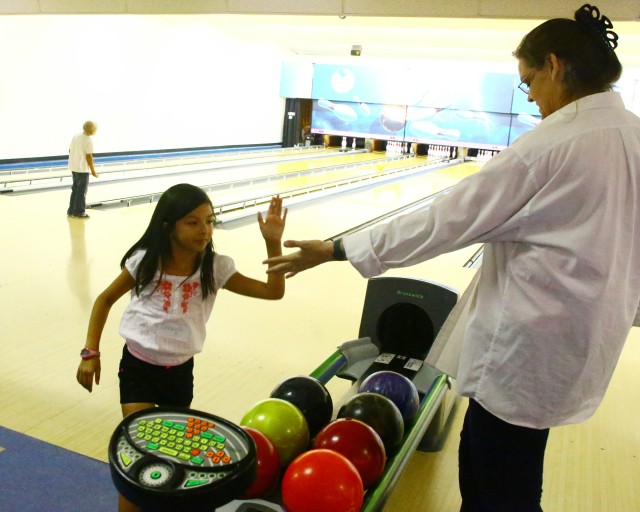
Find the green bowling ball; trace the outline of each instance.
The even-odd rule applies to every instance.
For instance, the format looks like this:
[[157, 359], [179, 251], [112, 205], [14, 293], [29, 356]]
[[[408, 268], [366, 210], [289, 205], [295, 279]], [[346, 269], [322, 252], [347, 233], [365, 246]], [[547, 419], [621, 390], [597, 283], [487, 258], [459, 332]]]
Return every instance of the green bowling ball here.
[[271, 398], [260, 401], [256, 404], [245, 414], [240, 423], [241, 426], [254, 428], [267, 436], [279, 454], [282, 468], [288, 466], [290, 462], [307, 449], [309, 444], [309, 429], [304, 416], [298, 408], [289, 402], [276, 398]]

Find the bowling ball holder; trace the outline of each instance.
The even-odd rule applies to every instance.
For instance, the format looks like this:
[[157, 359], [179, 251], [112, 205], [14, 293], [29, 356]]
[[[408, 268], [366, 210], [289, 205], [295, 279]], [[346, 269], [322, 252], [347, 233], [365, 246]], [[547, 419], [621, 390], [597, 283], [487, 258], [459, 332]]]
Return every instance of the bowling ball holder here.
[[197, 410], [163, 407], [157, 407], [136, 412], [123, 420], [114, 431], [109, 444], [109, 461], [112, 479], [118, 491], [127, 499], [145, 511], [170, 512], [186, 511], [195, 512], [210, 512], [240, 496], [252, 483], [257, 471], [256, 448], [253, 439], [240, 427], [219, 417]]

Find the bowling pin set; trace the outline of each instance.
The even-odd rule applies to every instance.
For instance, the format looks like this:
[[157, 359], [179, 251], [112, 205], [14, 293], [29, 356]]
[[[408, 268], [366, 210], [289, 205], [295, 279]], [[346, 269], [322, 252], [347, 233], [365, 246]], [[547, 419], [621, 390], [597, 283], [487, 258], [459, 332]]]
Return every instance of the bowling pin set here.
[[458, 148], [454, 146], [433, 145], [429, 145], [427, 152], [427, 156], [430, 157], [440, 158], [455, 159], [458, 154]]
[[386, 154], [389, 155], [408, 154], [412, 151], [412, 147], [409, 146], [407, 142], [393, 141], [387, 141], [386, 148]]
[[[347, 149], [347, 145], [348, 141], [346, 136], [343, 136], [341, 144], [341, 151], [346, 151]], [[356, 144], [356, 140], [355, 136], [352, 140], [351, 146], [352, 150], [356, 150], [357, 145]]]
[[499, 151], [489, 150], [478, 150], [477, 160], [484, 161], [490, 160], [492, 157], [499, 153]]

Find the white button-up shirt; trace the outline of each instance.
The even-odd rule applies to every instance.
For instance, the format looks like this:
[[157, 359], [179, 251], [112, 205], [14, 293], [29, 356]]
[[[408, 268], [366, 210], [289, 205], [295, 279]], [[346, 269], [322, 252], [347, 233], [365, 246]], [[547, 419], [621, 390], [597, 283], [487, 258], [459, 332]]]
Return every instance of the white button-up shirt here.
[[434, 202], [429, 210], [412, 213], [367, 231], [356, 233], [343, 239], [349, 261], [365, 278], [378, 275], [390, 268], [405, 267], [475, 243], [485, 243], [476, 300], [464, 338], [458, 376], [458, 393], [473, 398], [493, 414], [510, 423], [537, 428], [582, 421], [591, 416], [602, 400], [633, 321], [640, 298], [640, 119], [625, 109], [619, 94], [610, 92], [587, 96], [558, 110], [486, 164], [481, 171], [461, 181], [450, 193]]

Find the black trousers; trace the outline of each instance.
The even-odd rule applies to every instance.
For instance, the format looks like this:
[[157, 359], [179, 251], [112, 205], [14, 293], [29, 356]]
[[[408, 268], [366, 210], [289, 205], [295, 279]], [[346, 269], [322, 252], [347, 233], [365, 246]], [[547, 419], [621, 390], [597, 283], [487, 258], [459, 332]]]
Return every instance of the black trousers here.
[[86, 201], [86, 197], [89, 181], [89, 173], [72, 172], [72, 186], [69, 206], [67, 212], [68, 215], [80, 215], [85, 213]]
[[542, 492], [543, 463], [549, 429], [541, 430], [513, 425], [501, 420], [487, 411], [471, 398], [462, 429], [459, 451], [459, 482], [462, 499], [461, 512], [542, 512], [540, 503]]

